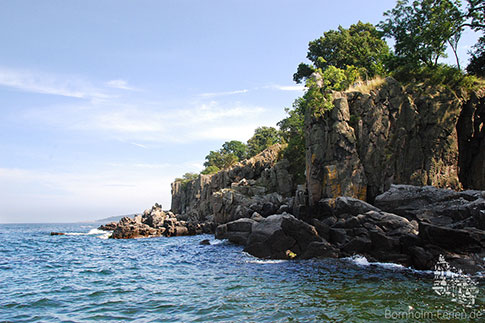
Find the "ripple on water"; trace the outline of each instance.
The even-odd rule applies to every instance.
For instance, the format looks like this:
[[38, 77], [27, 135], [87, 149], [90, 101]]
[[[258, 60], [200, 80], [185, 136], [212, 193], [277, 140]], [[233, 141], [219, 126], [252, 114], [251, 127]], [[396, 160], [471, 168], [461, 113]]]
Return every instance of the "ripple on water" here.
[[[103, 240], [96, 236], [95, 226], [63, 225], [32, 225], [0, 226], [2, 245], [0, 252], [0, 320], [52, 322], [64, 321], [87, 322], [99, 320], [116, 321], [237, 322], [256, 321], [260, 322], [315, 321], [351, 321], [356, 322], [383, 321], [384, 309], [407, 310], [410, 304], [416, 309], [453, 308], [454, 304], [434, 294], [431, 289], [433, 277], [389, 265], [388, 267], [349, 260], [268, 261], [256, 259], [242, 252], [242, 248], [205, 236], [127, 240]], [[50, 231], [81, 233], [68, 236], [49, 236]], [[200, 246], [199, 241], [210, 238], [212, 245]], [[484, 301], [482, 292], [476, 304], [483, 307]]]

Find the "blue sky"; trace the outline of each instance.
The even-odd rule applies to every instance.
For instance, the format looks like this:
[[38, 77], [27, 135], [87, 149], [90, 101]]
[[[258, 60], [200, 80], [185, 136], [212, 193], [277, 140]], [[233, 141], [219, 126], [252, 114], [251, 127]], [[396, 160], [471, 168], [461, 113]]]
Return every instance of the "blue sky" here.
[[[382, 19], [382, 12], [393, 7], [395, 1], [312, 1], [298, 0], [258, 1], [214, 0], [116, 1], [10, 1], [2, 0], [0, 8], [0, 222], [63, 222], [99, 219], [108, 216], [140, 212], [157, 202], [168, 209], [170, 205], [170, 183], [184, 172], [200, 172], [207, 151], [218, 149], [224, 141], [235, 139], [246, 142], [257, 126], [273, 126], [284, 117], [284, 107], [289, 107], [303, 90], [291, 81], [297, 65], [306, 58], [307, 44], [327, 30], [349, 25], [358, 21], [377, 23]], [[462, 40], [461, 55], [466, 66], [466, 52], [477, 37], [466, 34]]]

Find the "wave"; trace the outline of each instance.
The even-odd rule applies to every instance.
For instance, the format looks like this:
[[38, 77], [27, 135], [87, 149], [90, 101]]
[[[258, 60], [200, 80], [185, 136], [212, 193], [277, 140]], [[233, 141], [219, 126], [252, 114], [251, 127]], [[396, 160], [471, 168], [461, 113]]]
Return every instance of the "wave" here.
[[217, 245], [226, 243], [227, 241], [219, 239], [214, 239], [216, 240], [210, 240], [210, 244], [213, 245]]
[[97, 229], [95, 228], [96, 229], [92, 229], [88, 232], [69, 232], [65, 233], [65, 235], [70, 236], [82, 236], [95, 235], [99, 238], [103, 239], [107, 239], [111, 236], [111, 232]]
[[355, 264], [362, 267], [374, 266], [379, 267], [386, 269], [391, 270], [410, 271], [414, 273], [425, 274], [432, 274], [435, 272], [431, 270], [417, 270], [412, 268], [406, 267], [400, 264], [393, 263], [373, 262], [369, 262], [366, 257], [359, 255], [355, 255], [351, 257], [344, 258], [342, 259], [350, 261]]
[[286, 262], [289, 260], [280, 260], [260, 259], [256, 259], [254, 260], [248, 260], [247, 263], [264, 264], [273, 264]]

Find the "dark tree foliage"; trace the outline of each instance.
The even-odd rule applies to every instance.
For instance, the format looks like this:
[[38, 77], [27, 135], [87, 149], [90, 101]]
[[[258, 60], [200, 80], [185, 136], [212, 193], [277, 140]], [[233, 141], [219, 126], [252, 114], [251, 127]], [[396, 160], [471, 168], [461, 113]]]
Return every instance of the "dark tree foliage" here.
[[256, 155], [272, 145], [281, 142], [280, 134], [278, 130], [272, 127], [268, 127], [262, 126], [264, 127], [258, 127], [255, 131], [254, 135], [249, 139], [247, 143], [248, 153], [248, 158], [252, 157]]
[[475, 52], [471, 53], [471, 57], [469, 65], [467, 67], [467, 72], [481, 77], [485, 77], [485, 36], [482, 36], [474, 47]]
[[225, 154], [231, 154], [235, 155], [238, 159], [239, 160], [243, 160], [246, 158], [247, 150], [247, 146], [243, 143], [241, 141], [233, 140], [232, 141], [226, 142], [222, 145], [222, 147], [221, 152]]
[[225, 142], [220, 150], [216, 151], [210, 151], [209, 154], [205, 157], [206, 161], [204, 163], [205, 169], [201, 172], [204, 174], [211, 174], [223, 169], [230, 167], [239, 161], [245, 158], [246, 146], [242, 143], [238, 141], [233, 141], [229, 142]]
[[470, 21], [464, 23], [464, 26], [467, 26], [477, 31], [481, 30], [485, 30], [485, 2], [482, 0], [467, 0], [467, 10], [465, 14], [465, 18], [470, 19]]
[[323, 36], [309, 43], [309, 47], [307, 57], [313, 65], [301, 63], [293, 77], [294, 81], [298, 83], [312, 74], [314, 70], [319, 68], [323, 70], [330, 66], [345, 69], [349, 64], [363, 70], [366, 75], [371, 77], [385, 72], [384, 62], [390, 54], [389, 47], [382, 38], [383, 34], [379, 31], [370, 23], [363, 23], [359, 21], [357, 24], [351, 25], [348, 30], [339, 25], [338, 30], [332, 30], [325, 32]]

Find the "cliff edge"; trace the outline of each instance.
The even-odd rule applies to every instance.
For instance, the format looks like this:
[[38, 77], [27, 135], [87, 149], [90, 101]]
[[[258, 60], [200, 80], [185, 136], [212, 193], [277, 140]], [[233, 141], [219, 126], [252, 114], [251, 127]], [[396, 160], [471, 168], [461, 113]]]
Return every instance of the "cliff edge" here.
[[405, 87], [389, 76], [379, 87], [365, 91], [350, 91], [334, 93], [334, 108], [320, 117], [315, 117], [310, 110], [305, 115], [307, 184], [310, 207], [323, 198], [331, 198], [339, 196], [349, 196], [373, 202], [376, 196], [388, 190], [391, 184], [429, 185], [442, 188], [461, 189], [485, 189], [485, 130], [483, 126], [485, 118], [485, 89], [465, 95], [459, 95], [448, 89]]

